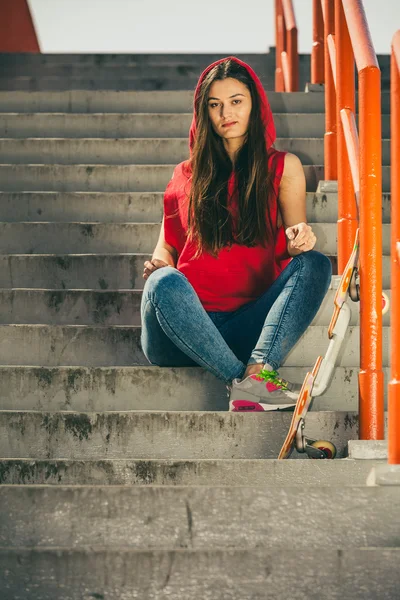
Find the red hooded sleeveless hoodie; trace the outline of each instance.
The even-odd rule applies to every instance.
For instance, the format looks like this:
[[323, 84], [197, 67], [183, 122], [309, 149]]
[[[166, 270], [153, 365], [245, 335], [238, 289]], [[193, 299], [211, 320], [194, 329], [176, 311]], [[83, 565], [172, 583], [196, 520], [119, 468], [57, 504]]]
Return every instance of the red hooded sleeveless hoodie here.
[[[196, 292], [205, 310], [210, 312], [235, 311], [243, 305], [255, 300], [266, 291], [291, 259], [287, 252], [287, 244], [283, 226], [277, 227], [278, 210], [277, 199], [284, 166], [284, 158], [286, 153], [275, 150], [272, 145], [276, 138], [276, 132], [272, 114], [266, 94], [259, 78], [250, 66], [234, 56], [227, 57], [245, 67], [255, 83], [259, 95], [268, 156], [268, 168], [274, 175], [272, 182], [275, 193], [270, 193], [268, 210], [276, 230], [276, 239], [266, 247], [260, 245], [249, 247], [233, 243], [231, 247], [223, 247], [216, 258], [204, 251], [198, 259], [193, 258], [197, 245], [187, 239], [188, 203], [190, 184], [187, 173], [187, 161], [183, 161], [176, 166], [164, 194], [164, 230], [165, 242], [177, 249], [178, 257], [176, 268], [186, 276]], [[233, 170], [228, 182], [229, 207], [237, 207], [237, 192], [235, 193], [236, 174]], [[189, 149], [191, 155], [196, 135], [196, 112], [194, 108], [189, 138]], [[194, 95], [194, 107], [202, 80], [209, 70], [227, 58], [222, 58], [208, 66], [200, 76]], [[167, 216], [173, 215], [178, 210], [178, 214], [172, 218]]]

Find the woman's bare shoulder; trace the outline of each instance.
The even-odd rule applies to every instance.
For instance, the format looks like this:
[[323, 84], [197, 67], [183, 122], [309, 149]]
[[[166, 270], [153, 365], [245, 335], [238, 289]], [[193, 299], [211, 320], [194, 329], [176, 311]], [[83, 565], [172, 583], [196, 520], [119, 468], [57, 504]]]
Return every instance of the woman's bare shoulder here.
[[292, 153], [286, 152], [284, 159], [284, 167], [281, 180], [281, 184], [287, 181], [300, 176], [304, 176], [304, 172], [303, 167], [301, 161], [298, 156]]

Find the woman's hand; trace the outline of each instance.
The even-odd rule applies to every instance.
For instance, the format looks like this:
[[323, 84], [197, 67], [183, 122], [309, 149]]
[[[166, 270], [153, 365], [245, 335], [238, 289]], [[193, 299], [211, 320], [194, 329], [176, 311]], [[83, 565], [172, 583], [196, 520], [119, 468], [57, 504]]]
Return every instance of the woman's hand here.
[[313, 249], [316, 243], [316, 237], [312, 230], [311, 226], [303, 222], [287, 228], [285, 232], [288, 239], [287, 249], [290, 256], [295, 256]]
[[145, 261], [144, 263], [144, 267], [143, 278], [147, 280], [148, 278], [151, 274], [153, 272], [159, 268], [165, 267], [170, 265], [164, 261], [159, 259], [153, 259], [150, 261]]

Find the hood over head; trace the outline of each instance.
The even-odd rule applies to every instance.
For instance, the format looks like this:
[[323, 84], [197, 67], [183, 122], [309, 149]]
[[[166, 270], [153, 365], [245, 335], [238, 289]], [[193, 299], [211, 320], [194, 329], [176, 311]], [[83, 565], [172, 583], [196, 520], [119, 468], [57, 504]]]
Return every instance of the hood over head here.
[[213, 67], [226, 60], [230, 59], [236, 62], [247, 70], [254, 82], [260, 99], [260, 107], [261, 115], [265, 130], [266, 147], [268, 151], [269, 149], [276, 139], [276, 132], [272, 113], [266, 93], [259, 78], [251, 67], [246, 63], [234, 56], [227, 56], [229, 57], [222, 58], [211, 64], [202, 72], [195, 89], [193, 101], [193, 116], [189, 134], [189, 143], [190, 155], [192, 155], [197, 130], [196, 121], [196, 103], [199, 93], [200, 88], [204, 78]]

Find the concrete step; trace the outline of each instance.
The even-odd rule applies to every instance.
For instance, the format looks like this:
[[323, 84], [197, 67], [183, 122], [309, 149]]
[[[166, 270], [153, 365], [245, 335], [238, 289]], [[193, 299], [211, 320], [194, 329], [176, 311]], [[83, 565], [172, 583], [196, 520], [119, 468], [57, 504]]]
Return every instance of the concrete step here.
[[[24, 324], [85, 325], [141, 325], [141, 320], [140, 310], [142, 297], [142, 290], [69, 290], [15, 289], [0, 289], [0, 324]], [[336, 289], [330, 289], [327, 294], [317, 314], [313, 320], [312, 325], [329, 325], [333, 311], [333, 303]], [[348, 304], [351, 311], [351, 325], [359, 325], [360, 304], [349, 300]], [[390, 326], [390, 311], [383, 315], [383, 326]], [[385, 290], [390, 299], [391, 295], [390, 290]]]
[[[157, 114], [145, 113], [128, 113], [124, 114], [112, 113], [88, 114], [50, 113], [0, 113], [0, 136], [4, 138], [65, 138], [81, 138], [83, 133], [86, 137], [95, 138], [104, 138], [161, 137], [166, 138], [187, 137], [192, 119], [192, 113], [161, 113]], [[277, 137], [323, 138], [325, 133], [325, 115], [321, 113], [310, 114], [292, 113], [277, 113], [273, 114]], [[390, 116], [385, 113], [382, 117], [382, 138], [390, 138]]]
[[[124, 546], [146, 550], [179, 548], [204, 549], [273, 547], [277, 551], [293, 544], [293, 539], [301, 540], [304, 546], [322, 547], [328, 545], [352, 547], [365, 546], [399, 548], [398, 532], [400, 525], [400, 495], [395, 487], [380, 488], [357, 486], [338, 487], [290, 486], [283, 487], [267, 486], [231, 487], [139, 486], [0, 486], [0, 500], [3, 510], [1, 545], [12, 548], [39, 546], [58, 548], [82, 548], [88, 545], [104, 545], [109, 549]], [[304, 513], [312, 505], [312, 518]]]
[[[65, 254], [61, 255], [31, 254], [0, 254], [0, 288], [16, 288], [75, 289], [143, 289], [145, 281], [142, 276], [144, 262], [151, 259], [152, 253], [84, 254]], [[387, 289], [391, 286], [390, 265], [390, 256], [383, 256], [383, 288]], [[330, 258], [335, 263], [336, 255]]]
[[[143, 193], [137, 192], [126, 193], [78, 192], [0, 192], [0, 221], [8, 222], [23, 221], [55, 221], [62, 222], [81, 221], [131, 222], [153, 222], [162, 223], [164, 192]], [[337, 193], [321, 193], [307, 192], [306, 199], [308, 221], [315, 223], [337, 223]], [[390, 223], [390, 192], [382, 195], [382, 223]]]
[[[84, 90], [70, 89], [62, 91], [0, 91], [0, 112], [12, 113], [52, 112], [71, 113], [192, 113], [194, 90], [145, 91], [129, 90]], [[288, 92], [276, 92], [268, 90], [268, 99], [273, 113], [325, 113], [324, 93]], [[390, 114], [390, 93], [382, 90], [381, 99], [382, 114]], [[358, 106], [358, 94], [356, 94], [356, 111]]]
[[[83, 163], [118, 165], [180, 163], [188, 158], [188, 138], [157, 138], [123, 138], [119, 139], [99, 138], [90, 139], [86, 138], [56, 138], [0, 139], [0, 159], [3, 163], [12, 164], [66, 164], [71, 165]], [[324, 163], [324, 138], [292, 138], [277, 138], [274, 144], [276, 150], [294, 152], [304, 164], [319, 165]], [[390, 139], [382, 140], [382, 165], [390, 166]]]
[[[49, 66], [63, 65], [86, 66], [113, 66], [146, 65], [197, 64], [206, 66], [224, 57], [222, 53], [0, 53], [0, 63], [2, 67], [23, 65], [32, 66], [38, 66], [42, 65]], [[236, 53], [234, 56], [249, 64], [255, 63], [260, 65], [270, 62], [275, 65], [275, 47], [270, 47], [266, 52], [252, 53]], [[386, 54], [378, 54], [377, 59], [381, 69], [390, 68], [390, 56]], [[305, 67], [310, 68], [310, 54], [299, 53], [299, 68]]]
[[[71, 89], [79, 90], [148, 91], [171, 91], [182, 90], [191, 91], [195, 89], [201, 72], [199, 69], [197, 74], [179, 76], [176, 72], [171, 78], [168, 74], [163, 75], [164, 67], [162, 67], [160, 76], [149, 71], [145, 76], [138, 76], [110, 77], [106, 75], [89, 78], [85, 75], [67, 76], [7, 76], [0, 78], [0, 90], [5, 91], [67, 91]], [[275, 86], [273, 73], [270, 73], [268, 78], [258, 75], [265, 90], [274, 90]], [[307, 72], [302, 79], [300, 74], [299, 88], [304, 91], [306, 83], [310, 80], [310, 76]]]
[[[141, 328], [133, 326], [37, 325], [0, 325], [0, 364], [5, 365], [77, 366], [114, 366], [145, 365], [149, 363], [142, 350], [140, 340]], [[318, 355], [324, 355], [328, 345], [327, 326], [311, 326], [288, 354], [283, 364], [285, 366], [308, 366], [314, 363]], [[360, 351], [359, 344], [360, 336], [359, 326], [349, 326], [337, 363], [338, 366], [351, 367], [359, 367]], [[384, 366], [389, 364], [390, 329], [383, 326], [383, 352], [382, 357]]]
[[269, 548], [206, 550], [179, 549], [143, 551], [126, 548], [91, 547], [86, 549], [66, 548], [15, 548], [4, 547], [0, 549], [0, 582], [3, 592], [3, 600], [11, 600], [27, 597], [31, 600], [75, 600], [79, 598], [139, 598], [143, 600], [183, 600], [198, 598], [218, 600], [253, 600], [266, 598], [266, 585], [270, 600], [286, 600], [292, 596], [294, 588], [298, 598], [316, 598], [315, 589], [323, 589], [324, 600], [358, 600], [395, 599], [399, 586], [398, 563], [400, 559], [400, 549], [391, 547], [348, 547], [342, 542], [337, 546], [323, 544], [323, 560], [315, 567], [315, 543], [301, 549], [301, 561], [292, 547], [278, 551], [273, 547]]
[[[52, 222], [26, 222], [0, 223], [0, 237], [2, 241], [2, 252], [8, 254], [26, 254], [111, 253], [153, 253], [159, 237], [160, 229], [160, 223], [102, 223], [94, 222], [90, 223]], [[334, 257], [337, 253], [337, 223], [310, 223], [317, 239], [314, 249]], [[382, 238], [383, 254], [390, 256], [390, 224], [382, 224]]]
[[[0, 66], [49, 66], [64, 65], [85, 66], [130, 66], [142, 65], [201, 64], [207, 65], [224, 57], [219, 53], [38, 53], [0, 53]], [[264, 53], [239, 53], [234, 55], [245, 62], [250, 61], [261, 63], [265, 61], [274, 60], [274, 50], [273, 48]], [[299, 54], [299, 60], [301, 64], [310, 64], [310, 56], [306, 54]], [[385, 61], [386, 55], [378, 55], [379, 60]]]
[[151, 254], [138, 254], [124, 253], [122, 254], [44, 255], [0, 255], [0, 287], [6, 288], [15, 287], [49, 288], [56, 289], [74, 288], [111, 289], [129, 289], [134, 288], [143, 289], [145, 281], [142, 276], [144, 261], [151, 259]]
[[[123, 192], [159, 192], [164, 191], [172, 176], [176, 163], [168, 165], [135, 165], [104, 165], [92, 164], [70, 165], [26, 165], [0, 164], [0, 187], [2, 191], [61, 191], [65, 192], [78, 191]], [[319, 181], [324, 179], [323, 172], [323, 165], [303, 165], [306, 181], [307, 191], [316, 191]], [[383, 191], [390, 191], [390, 167], [383, 167]]]
[[[142, 80], [155, 79], [163, 81], [167, 79], [180, 82], [191, 81], [197, 81], [207, 64], [187, 61], [159, 64], [155, 62], [145, 64], [85, 65], [68, 64], [48, 65], [30, 65], [24, 64], [1, 67], [0, 83], [2, 79], [15, 80], [29, 79], [33, 81], [51, 80], [58, 79], [97, 81], [104, 81], [108, 90], [115, 82], [130, 79]], [[273, 60], [264, 60], [252, 61], [255, 70], [262, 83], [274, 81], [275, 65]], [[311, 73], [308, 65], [302, 64], [299, 70], [300, 89], [304, 89], [305, 83], [310, 81]], [[384, 83], [388, 78], [388, 71], [381, 75]]]
[[[293, 413], [280, 411], [250, 414], [234, 413], [227, 410], [218, 412], [147, 410], [100, 412], [54, 412], [10, 410], [0, 412], [0, 458], [69, 459], [159, 459], [243, 459], [276, 459], [286, 436]], [[346, 411], [328, 411], [314, 410], [307, 415], [306, 435], [312, 439], [332, 441], [337, 448], [337, 458], [347, 457], [347, 445], [349, 440], [358, 439], [358, 413]], [[307, 455], [294, 450], [290, 459], [308, 460]], [[385, 430], [387, 430], [387, 415], [385, 411]], [[225, 391], [225, 403], [229, 404]]]
[[378, 466], [386, 461], [380, 460], [357, 460], [346, 458], [342, 459], [320, 461], [316, 470], [315, 461], [307, 460], [300, 461], [269, 459], [210, 459], [184, 460], [156, 459], [149, 460], [103, 459], [94, 460], [0, 459], [0, 484], [15, 485], [186, 485], [204, 486], [215, 485], [227, 486], [294, 485], [352, 486], [357, 485], [364, 486], [373, 466]]
[[[165, 64], [161, 65], [154, 63], [150, 64], [112, 65], [81, 65], [77, 66], [73, 64], [45, 65], [29, 65], [25, 64], [5, 66], [1, 69], [0, 79], [17, 79], [28, 78], [38, 80], [60, 78], [70, 79], [107, 80], [112, 83], [116, 80], [135, 79], [162, 78], [174, 79], [193, 78], [199, 78], [202, 71], [200, 65], [188, 61], [178, 64]], [[259, 77], [268, 74], [268, 70], [259, 63], [258, 67], [260, 72]]]
[[[48, 411], [69, 410], [81, 412], [92, 411], [162, 410], [175, 411], [228, 411], [227, 392], [224, 382], [199, 366], [187, 367], [159, 367], [147, 364], [142, 366], [108, 367], [86, 367], [0, 366], [0, 410], [13, 410], [17, 407], [22, 410], [43, 410]], [[311, 407], [311, 412], [323, 410], [358, 411], [358, 368], [339, 366], [335, 368], [331, 384], [322, 396], [315, 398]], [[280, 372], [284, 378], [300, 385], [304, 380], [306, 373], [311, 370], [316, 358], [316, 354], [308, 366], [300, 367], [281, 367]], [[385, 378], [384, 393], [385, 410], [387, 410], [387, 383], [390, 378], [390, 368], [385, 366], [383, 370]]]

